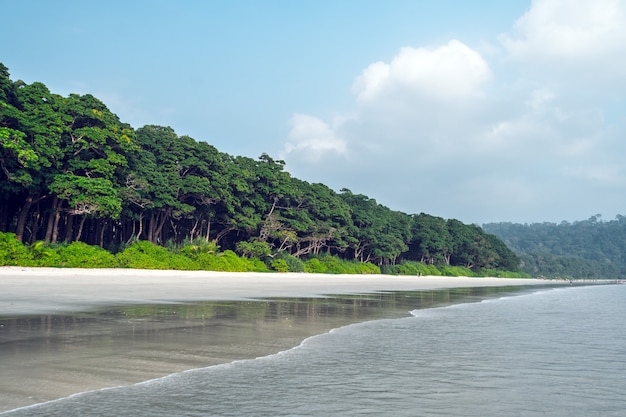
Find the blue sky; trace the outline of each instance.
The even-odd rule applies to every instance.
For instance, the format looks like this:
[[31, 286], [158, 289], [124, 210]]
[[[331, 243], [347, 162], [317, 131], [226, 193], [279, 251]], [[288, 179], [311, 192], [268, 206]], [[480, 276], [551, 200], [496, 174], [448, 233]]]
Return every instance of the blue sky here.
[[149, 123], [174, 127], [177, 133], [208, 142], [226, 153], [256, 157], [264, 152], [286, 161], [288, 170], [298, 178], [368, 195], [388, 207], [410, 213], [427, 213], [470, 223], [581, 220], [599, 213], [607, 220], [626, 212], [626, 176], [624, 160], [626, 141], [626, 0], [446, 1], [373, 1], [234, 1], [134, 0], [106, 2], [25, 0], [4, 2], [0, 61], [10, 69], [12, 80], [41, 81], [57, 94], [90, 93], [101, 99], [122, 120], [137, 128]]

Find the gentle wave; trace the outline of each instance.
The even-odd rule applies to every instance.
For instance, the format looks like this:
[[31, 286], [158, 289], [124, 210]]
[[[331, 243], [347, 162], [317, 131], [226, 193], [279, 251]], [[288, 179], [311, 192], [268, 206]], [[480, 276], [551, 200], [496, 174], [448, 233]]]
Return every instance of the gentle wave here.
[[[603, 416], [619, 415], [615, 410], [625, 405], [619, 398], [625, 394], [624, 387], [598, 384], [597, 380], [626, 382], [623, 371], [626, 366], [623, 349], [607, 333], [615, 332], [615, 322], [607, 322], [602, 328], [589, 314], [623, 320], [623, 309], [612, 296], [612, 304], [597, 305], [611, 294], [611, 288], [592, 290], [587, 287], [565, 287], [539, 290], [449, 306], [410, 311], [406, 318], [374, 320], [343, 326], [304, 339], [297, 346], [269, 355], [185, 371], [127, 386], [105, 388], [6, 412], [1, 415], [35, 412], [72, 415], [73, 406], [79, 412], [85, 404], [72, 404], [77, 399], [107, 405], [112, 416], [136, 406], [133, 398], [140, 394], [147, 408], [136, 415], [245, 415], [257, 410], [257, 415], [320, 415], [322, 411], [341, 416], [374, 415], [393, 411], [398, 416], [415, 415], [401, 408], [413, 407], [424, 411], [423, 415], [469, 416], [473, 415], [584, 415], [584, 411], [597, 411], [596, 402], [609, 402], [601, 408]], [[542, 414], [537, 406], [524, 402], [531, 397], [554, 405]], [[314, 397], [321, 395], [337, 406], [317, 404]], [[596, 329], [589, 335], [599, 342], [597, 346], [579, 330]], [[487, 409], [477, 395], [498, 403]], [[150, 409], [150, 402], [157, 400], [163, 409]], [[567, 405], [565, 400], [575, 403], [580, 412]], [[433, 320], [414, 320], [415, 316]], [[224, 399], [231, 399], [238, 404], [230, 404]], [[491, 356], [483, 359], [483, 350]], [[165, 392], [167, 401], [159, 399]], [[572, 311], [582, 317], [572, 317]]]

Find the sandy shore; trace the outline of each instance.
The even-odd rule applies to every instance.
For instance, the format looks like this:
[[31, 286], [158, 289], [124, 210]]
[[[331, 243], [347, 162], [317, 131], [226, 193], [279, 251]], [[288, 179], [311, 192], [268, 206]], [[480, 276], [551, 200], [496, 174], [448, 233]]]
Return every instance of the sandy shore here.
[[456, 277], [419, 277], [376, 275], [339, 275], [284, 273], [236, 273], [197, 271], [177, 271], [110, 269], [66, 269], [44, 268], [0, 267], [0, 315], [40, 314], [89, 309], [103, 305], [139, 304], [193, 301], [259, 299], [270, 297], [312, 297], [339, 294], [361, 294], [382, 291], [430, 290], [447, 288], [534, 285], [547, 285], [549, 281], [533, 279], [478, 278]]
[[[544, 280], [481, 278], [417, 277], [292, 274], [279, 274], [86, 269], [0, 267], [0, 412], [91, 390], [134, 383], [190, 369], [272, 354], [299, 344], [305, 338], [347, 324], [384, 317], [402, 317], [412, 309], [457, 302], [466, 297], [482, 297], [480, 288], [555, 284]], [[416, 291], [410, 297], [394, 295], [393, 291]], [[457, 293], [455, 288], [467, 289]], [[371, 294], [361, 298], [357, 294]]]

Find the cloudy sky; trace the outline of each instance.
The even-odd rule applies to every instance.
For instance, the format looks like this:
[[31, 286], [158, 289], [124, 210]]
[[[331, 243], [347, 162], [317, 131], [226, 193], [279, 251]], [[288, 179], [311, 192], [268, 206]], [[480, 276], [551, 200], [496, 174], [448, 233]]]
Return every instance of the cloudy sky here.
[[231, 154], [256, 157], [264, 152], [286, 161], [289, 172], [299, 178], [366, 195], [391, 208], [409, 213], [426, 213], [476, 224], [501, 221], [525, 222], [582, 220], [599, 213], [606, 221], [626, 212], [626, 0], [500, 0], [471, 2], [460, 0], [274, 0], [258, 1], [110, 0], [105, 2], [24, 0], [3, 3], [3, 34], [0, 38], [0, 61], [10, 69], [12, 80], [42, 81], [56, 94], [90, 93], [103, 100], [120, 119], [136, 128], [148, 124], [166, 125]]

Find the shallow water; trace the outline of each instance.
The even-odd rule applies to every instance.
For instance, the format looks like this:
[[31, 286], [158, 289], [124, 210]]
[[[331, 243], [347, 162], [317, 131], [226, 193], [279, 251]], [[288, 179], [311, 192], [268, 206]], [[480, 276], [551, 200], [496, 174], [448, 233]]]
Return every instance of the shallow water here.
[[462, 301], [475, 301], [506, 291], [524, 291], [514, 287], [439, 290], [330, 297], [256, 301], [189, 303], [129, 306], [86, 312], [0, 318], [0, 411], [67, 396], [73, 393], [120, 385], [126, 385], [181, 371], [267, 355], [298, 345], [304, 338], [344, 325], [373, 319], [406, 317], [411, 309], [429, 307]]
[[413, 416], [621, 416], [626, 408], [626, 333], [622, 330], [626, 315], [626, 285], [538, 289], [531, 293], [490, 299], [480, 302], [414, 311], [412, 316], [371, 321], [347, 326], [307, 339], [299, 346], [274, 355], [181, 373], [140, 384], [79, 395], [6, 414], [12, 416], [172, 416], [319, 416], [323, 415], [346, 416], [380, 415]]

